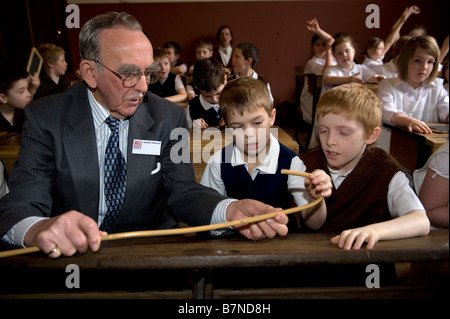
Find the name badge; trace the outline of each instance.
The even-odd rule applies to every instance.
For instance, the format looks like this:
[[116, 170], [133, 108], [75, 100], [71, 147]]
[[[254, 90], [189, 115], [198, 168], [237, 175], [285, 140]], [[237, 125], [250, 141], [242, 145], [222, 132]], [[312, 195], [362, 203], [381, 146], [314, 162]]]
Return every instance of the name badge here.
[[132, 154], [153, 155], [159, 156], [161, 152], [161, 141], [157, 141], [145, 140], [134, 139], [133, 141], [133, 145]]

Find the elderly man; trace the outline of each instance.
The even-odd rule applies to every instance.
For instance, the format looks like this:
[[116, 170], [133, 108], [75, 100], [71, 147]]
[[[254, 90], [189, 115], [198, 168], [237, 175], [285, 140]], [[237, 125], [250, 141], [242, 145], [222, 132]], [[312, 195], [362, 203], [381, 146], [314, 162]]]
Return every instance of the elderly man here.
[[[80, 33], [80, 71], [84, 80], [63, 93], [38, 100], [26, 110], [27, 121], [24, 127], [19, 158], [10, 177], [10, 192], [0, 201], [0, 235], [4, 243], [16, 246], [37, 246], [52, 258], [99, 250], [102, 234], [117, 232], [175, 227], [179, 220], [191, 226], [229, 221], [271, 212], [274, 208], [252, 200], [234, 201], [196, 183], [191, 163], [173, 163], [170, 157], [171, 149], [175, 144], [189, 139], [170, 140], [173, 129], [186, 127], [185, 112], [178, 106], [147, 92], [147, 83], [152, 80], [152, 46], [137, 20], [128, 14], [111, 12], [96, 16], [85, 24]], [[255, 240], [287, 234], [287, 215], [279, 214], [275, 218], [239, 229], [243, 236]], [[138, 148], [147, 142], [152, 147]]]

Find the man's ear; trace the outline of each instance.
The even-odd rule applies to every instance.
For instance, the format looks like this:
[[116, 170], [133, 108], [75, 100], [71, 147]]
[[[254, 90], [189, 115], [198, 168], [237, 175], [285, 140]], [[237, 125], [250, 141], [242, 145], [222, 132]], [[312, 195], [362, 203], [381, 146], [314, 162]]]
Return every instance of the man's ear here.
[[371, 145], [371, 144], [375, 143], [375, 142], [379, 136], [381, 132], [381, 129], [379, 127], [375, 127], [372, 131], [368, 138], [366, 139], [366, 143], [367, 145]]
[[7, 103], [7, 98], [6, 94], [2, 93], [0, 93], [0, 103], [5, 104]]
[[80, 66], [79, 68], [81, 75], [83, 79], [88, 85], [90, 88], [95, 89], [97, 86], [97, 82], [96, 77], [97, 75], [97, 71], [94, 65], [95, 62], [91, 60], [87, 60], [85, 59], [80, 62]]

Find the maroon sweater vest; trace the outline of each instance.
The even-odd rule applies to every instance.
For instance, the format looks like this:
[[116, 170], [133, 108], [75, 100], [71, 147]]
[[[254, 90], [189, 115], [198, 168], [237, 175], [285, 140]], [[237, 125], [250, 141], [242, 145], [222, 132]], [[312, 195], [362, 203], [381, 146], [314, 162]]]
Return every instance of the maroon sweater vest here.
[[[372, 147], [368, 147], [357, 165], [349, 175], [348, 175], [336, 191], [333, 185], [332, 196], [326, 199], [327, 209], [327, 219], [321, 230], [324, 232], [339, 232], [346, 230], [392, 219], [388, 208], [387, 197], [389, 184], [394, 175], [402, 169], [399, 163], [390, 155], [380, 148]], [[316, 169], [321, 169], [330, 174], [327, 165], [326, 159], [321, 149], [308, 153], [301, 157], [310, 173]]]

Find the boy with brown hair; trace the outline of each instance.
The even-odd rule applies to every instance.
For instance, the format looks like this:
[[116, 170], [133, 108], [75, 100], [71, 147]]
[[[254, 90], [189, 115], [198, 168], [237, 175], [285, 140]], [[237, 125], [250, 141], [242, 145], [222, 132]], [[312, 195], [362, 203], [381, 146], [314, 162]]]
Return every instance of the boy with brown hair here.
[[[214, 154], [208, 163], [200, 183], [217, 190], [220, 194], [239, 199], [250, 198], [259, 200], [274, 207], [290, 208], [293, 200], [299, 207], [321, 196], [326, 197], [331, 194], [331, 179], [324, 171], [319, 169], [312, 172], [309, 178], [285, 175], [281, 174], [281, 169], [289, 169], [299, 171], [306, 171], [306, 167], [295, 152], [280, 143], [270, 131], [275, 121], [276, 111], [271, 100], [267, 86], [261, 81], [248, 77], [241, 77], [227, 83], [221, 94], [219, 102], [223, 116], [228, 128], [232, 129], [234, 142]], [[320, 204], [308, 210], [301, 212], [301, 218], [309, 228], [317, 229], [322, 225], [326, 216], [326, 208], [323, 200]], [[289, 215], [288, 227], [290, 232], [300, 231], [297, 221], [293, 215]]]
[[226, 83], [226, 77], [222, 65], [216, 60], [211, 58], [207, 58], [196, 62], [193, 75], [193, 83], [200, 93], [200, 94], [189, 101], [187, 113], [187, 120], [189, 127], [200, 128], [204, 129], [210, 127], [215, 127], [220, 128], [224, 126], [224, 123], [222, 119], [219, 103], [220, 95]]
[[159, 48], [155, 48], [153, 55], [154, 61], [159, 64], [159, 81], [157, 81], [148, 85], [148, 90], [153, 93], [168, 100], [176, 103], [185, 101], [187, 97], [186, 89], [179, 75], [177, 75], [171, 72], [171, 66], [170, 61], [169, 54], [166, 50]]
[[309, 169], [322, 169], [330, 175], [333, 182], [332, 195], [326, 199], [327, 213], [326, 221], [320, 230], [324, 232], [341, 232], [339, 236], [332, 237], [331, 242], [345, 249], [359, 249], [365, 242], [369, 250], [380, 240], [387, 240], [428, 235], [430, 224], [422, 204], [410, 186], [408, 179], [398, 163], [393, 157], [381, 149], [373, 146], [379, 136], [382, 116], [381, 102], [371, 90], [358, 83], [350, 83], [333, 88], [320, 99], [316, 110], [321, 148], [305, 155], [301, 158]]

